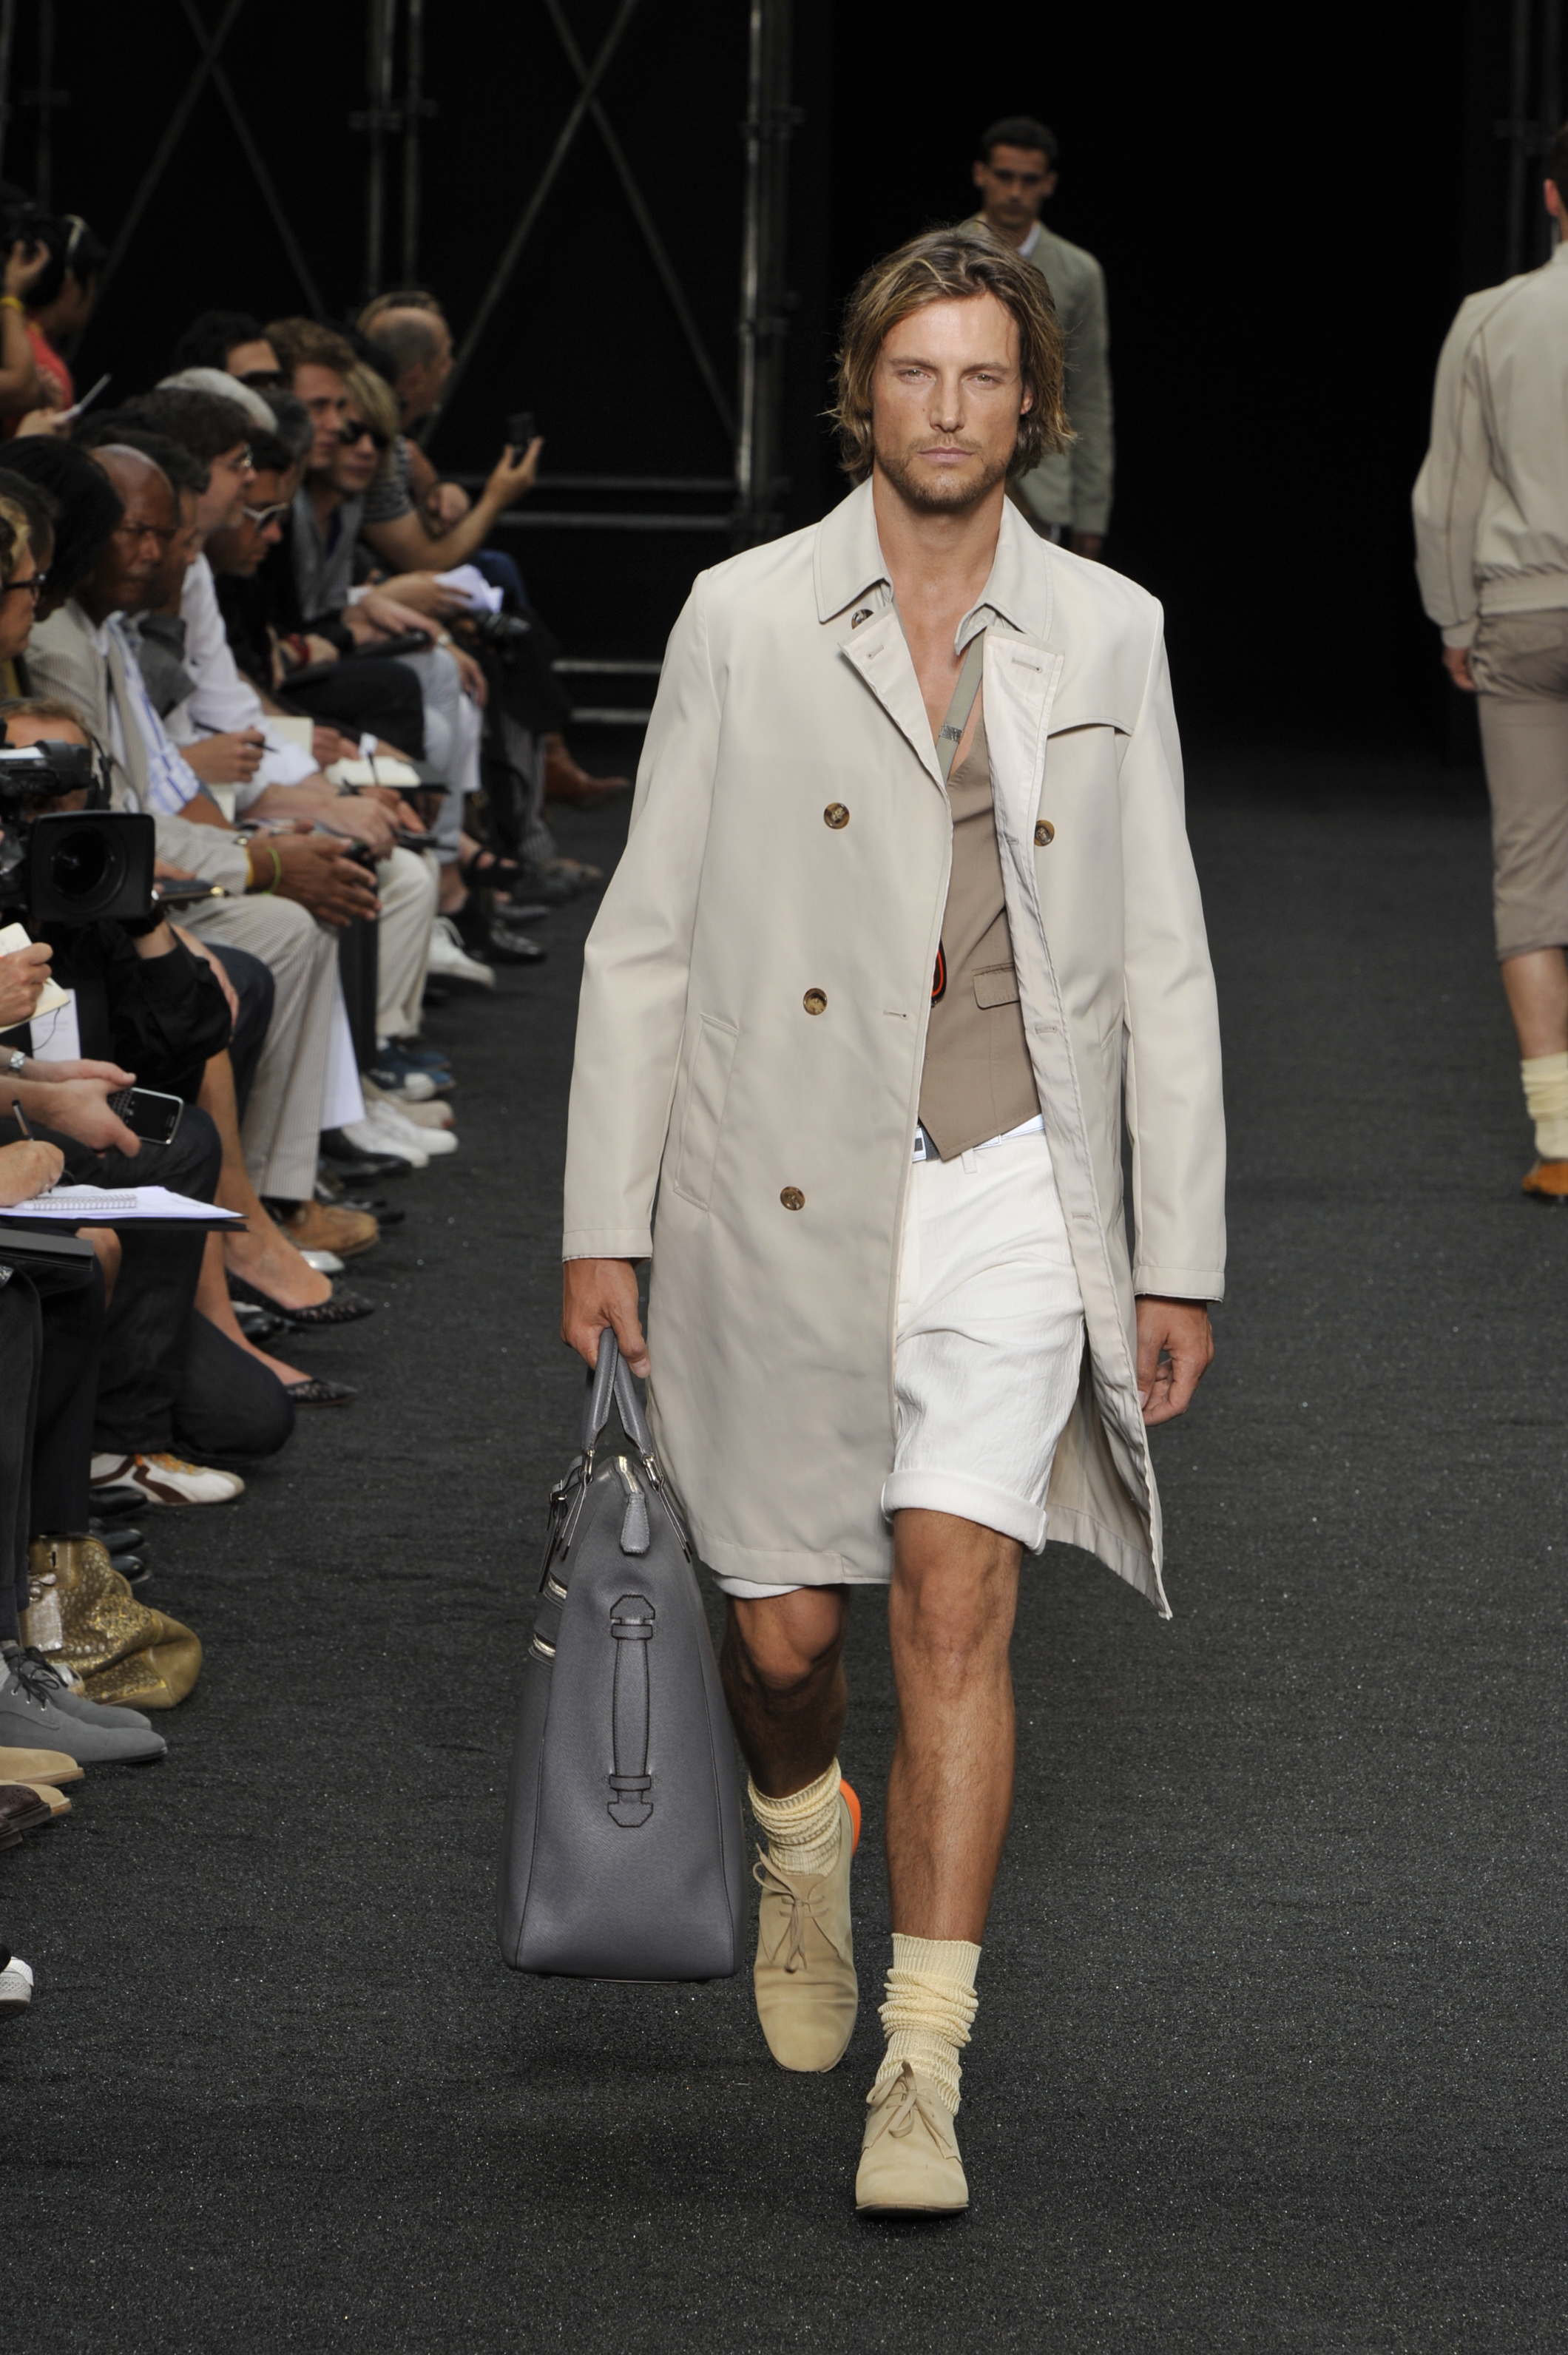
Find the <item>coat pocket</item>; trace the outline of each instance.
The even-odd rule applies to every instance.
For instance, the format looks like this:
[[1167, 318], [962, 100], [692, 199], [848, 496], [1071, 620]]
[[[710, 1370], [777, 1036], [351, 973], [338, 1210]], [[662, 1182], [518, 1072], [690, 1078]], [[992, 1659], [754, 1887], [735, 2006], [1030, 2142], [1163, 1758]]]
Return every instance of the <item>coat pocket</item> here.
[[1011, 964], [977, 969], [973, 977], [974, 993], [978, 1007], [987, 1009], [1019, 1002], [1020, 993], [1016, 969]]
[[738, 1028], [713, 1017], [703, 1016], [692, 1051], [673, 1184], [677, 1191], [703, 1209], [709, 1207], [718, 1146], [739, 1034]]

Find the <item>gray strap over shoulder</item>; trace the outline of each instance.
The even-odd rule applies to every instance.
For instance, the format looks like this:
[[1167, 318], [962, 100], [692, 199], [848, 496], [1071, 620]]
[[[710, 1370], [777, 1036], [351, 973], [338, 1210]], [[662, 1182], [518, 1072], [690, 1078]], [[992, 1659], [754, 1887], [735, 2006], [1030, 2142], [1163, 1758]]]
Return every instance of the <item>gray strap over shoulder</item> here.
[[982, 630], [970, 640], [948, 709], [937, 738], [938, 759], [944, 783], [949, 780], [957, 748], [966, 727], [980, 688], [986, 633]]

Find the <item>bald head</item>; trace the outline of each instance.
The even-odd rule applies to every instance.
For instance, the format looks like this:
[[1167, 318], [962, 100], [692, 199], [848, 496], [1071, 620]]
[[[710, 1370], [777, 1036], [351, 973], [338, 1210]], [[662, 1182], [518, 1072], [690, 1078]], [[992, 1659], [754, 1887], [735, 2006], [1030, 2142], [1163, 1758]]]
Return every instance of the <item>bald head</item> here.
[[368, 327], [368, 338], [383, 358], [391, 377], [404, 425], [412, 427], [434, 411], [453, 364], [452, 334], [443, 315], [432, 310], [391, 308], [377, 314]]
[[152, 600], [153, 585], [162, 559], [173, 543], [180, 520], [175, 492], [164, 472], [146, 454], [125, 444], [108, 444], [89, 453], [109, 478], [123, 506], [123, 515], [106, 542], [93, 570], [75, 593], [92, 621], [101, 623], [115, 612], [133, 613], [146, 609]]

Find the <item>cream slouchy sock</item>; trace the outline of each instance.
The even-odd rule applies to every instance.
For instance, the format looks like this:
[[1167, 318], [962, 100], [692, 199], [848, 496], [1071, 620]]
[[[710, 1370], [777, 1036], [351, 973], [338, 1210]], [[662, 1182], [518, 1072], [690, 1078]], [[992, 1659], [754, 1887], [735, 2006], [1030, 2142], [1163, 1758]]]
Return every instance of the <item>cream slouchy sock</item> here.
[[1521, 1060], [1520, 1068], [1527, 1107], [1533, 1123], [1536, 1150], [1542, 1162], [1568, 1159], [1568, 1052]]
[[800, 1792], [780, 1799], [761, 1793], [748, 1776], [748, 1795], [755, 1818], [767, 1838], [770, 1858], [782, 1870], [801, 1875], [828, 1872], [838, 1860], [841, 1833], [839, 1763], [836, 1757], [823, 1774]]
[[874, 2084], [880, 2086], [895, 2075], [906, 2059], [929, 2080], [951, 2115], [959, 2107], [960, 2051], [969, 2041], [969, 2030], [978, 2004], [974, 1984], [982, 1948], [969, 1942], [924, 1940], [896, 1932], [892, 1934], [893, 1962], [887, 1977], [887, 1999], [880, 2009], [889, 2047]]

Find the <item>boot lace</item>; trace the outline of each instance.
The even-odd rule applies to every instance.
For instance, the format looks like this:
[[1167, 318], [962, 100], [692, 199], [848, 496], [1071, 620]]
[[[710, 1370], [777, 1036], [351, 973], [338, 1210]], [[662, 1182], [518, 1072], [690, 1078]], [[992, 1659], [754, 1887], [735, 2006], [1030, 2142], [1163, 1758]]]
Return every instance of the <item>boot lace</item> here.
[[822, 1876], [790, 1876], [775, 1866], [765, 1850], [759, 1850], [753, 1876], [766, 1898], [770, 1895], [788, 1901], [789, 1913], [772, 1951], [765, 1955], [766, 1962], [775, 1965], [784, 1955], [784, 1967], [788, 1974], [807, 1966], [805, 1940], [807, 1923], [815, 1923], [825, 1941], [837, 1952], [837, 1947], [823, 1928], [821, 1919], [828, 1895], [828, 1884]]

